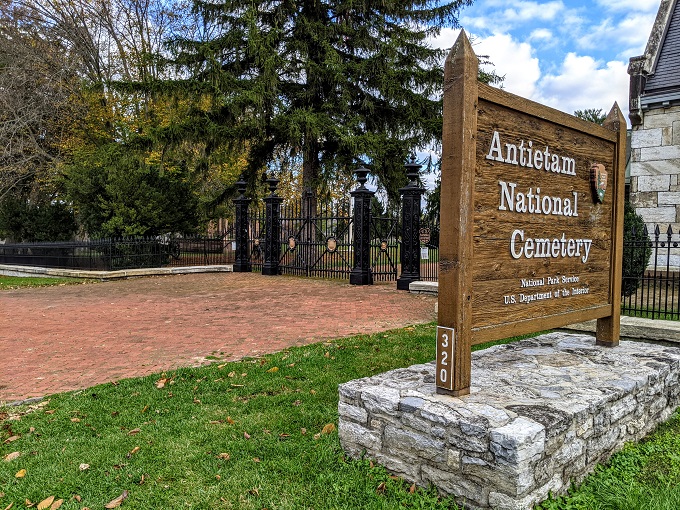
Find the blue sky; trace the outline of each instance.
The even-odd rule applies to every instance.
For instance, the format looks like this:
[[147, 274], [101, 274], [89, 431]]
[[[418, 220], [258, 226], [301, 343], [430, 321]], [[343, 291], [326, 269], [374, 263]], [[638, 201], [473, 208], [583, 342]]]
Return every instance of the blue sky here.
[[[576, 0], [531, 1], [477, 0], [472, 6], [463, 9], [460, 14], [461, 25], [472, 38], [476, 54], [489, 56], [498, 74], [505, 75], [504, 89], [508, 91], [570, 113], [578, 109], [601, 108], [607, 113], [616, 100], [627, 117], [629, 78], [627, 72], [629, 58], [643, 53], [661, 0], [595, 0], [591, 2]], [[437, 47], [450, 48], [458, 35], [457, 30], [445, 29], [434, 43]]]

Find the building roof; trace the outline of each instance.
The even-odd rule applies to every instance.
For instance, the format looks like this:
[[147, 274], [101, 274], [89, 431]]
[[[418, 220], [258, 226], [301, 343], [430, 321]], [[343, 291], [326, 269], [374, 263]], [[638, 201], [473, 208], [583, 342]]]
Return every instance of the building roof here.
[[644, 89], [645, 94], [660, 91], [671, 88], [680, 88], [680, 4], [676, 0], [675, 8], [668, 19], [667, 29], [655, 64], [651, 75], [648, 79]]
[[641, 121], [641, 113], [648, 109], [680, 105], [680, 0], [662, 0], [647, 45], [644, 55], [631, 58], [628, 71], [631, 76], [630, 99], [631, 119], [635, 125]]

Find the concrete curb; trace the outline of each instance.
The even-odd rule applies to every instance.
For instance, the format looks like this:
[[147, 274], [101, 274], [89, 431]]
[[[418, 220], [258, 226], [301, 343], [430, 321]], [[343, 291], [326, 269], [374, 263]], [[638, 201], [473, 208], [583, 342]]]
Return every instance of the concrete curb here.
[[100, 271], [78, 270], [8, 265], [4, 265], [0, 264], [0, 275], [8, 276], [29, 277], [66, 277], [73, 278], [94, 279], [103, 281], [137, 277], [216, 272], [233, 272], [233, 265], [192, 266], [180, 267], [147, 268], [112, 271]]
[[[655, 320], [635, 317], [621, 316], [621, 339], [677, 343], [680, 343], [680, 322], [665, 320]], [[438, 282], [415, 281], [411, 283], [409, 287], [409, 292], [417, 294], [438, 295]], [[596, 320], [581, 323], [568, 325], [558, 330], [586, 332], [595, 334], [596, 329]]]

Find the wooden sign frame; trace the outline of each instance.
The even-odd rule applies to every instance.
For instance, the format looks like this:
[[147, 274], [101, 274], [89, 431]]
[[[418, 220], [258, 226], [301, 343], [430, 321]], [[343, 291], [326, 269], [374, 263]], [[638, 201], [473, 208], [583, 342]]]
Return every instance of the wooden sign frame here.
[[[438, 330], [437, 343], [437, 392], [459, 396], [469, 393], [471, 376], [471, 345], [597, 319], [596, 343], [615, 347], [619, 342], [625, 164], [626, 120], [615, 103], [603, 127], [478, 82], [478, 59], [463, 31], [446, 59], [444, 92]], [[597, 178], [603, 184], [599, 190], [590, 182]]]

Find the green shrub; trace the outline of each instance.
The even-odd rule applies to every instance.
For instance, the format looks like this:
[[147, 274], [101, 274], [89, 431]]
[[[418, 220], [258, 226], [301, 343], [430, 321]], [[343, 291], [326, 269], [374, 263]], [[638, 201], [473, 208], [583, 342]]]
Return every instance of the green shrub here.
[[635, 293], [647, 267], [652, 252], [650, 240], [642, 217], [638, 215], [630, 204], [626, 201], [624, 209], [624, 239], [623, 260], [622, 283], [622, 292], [623, 296], [629, 296]]

